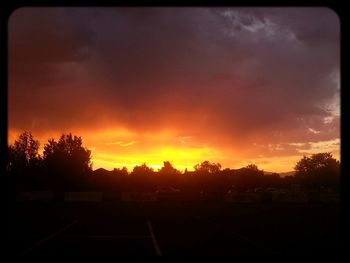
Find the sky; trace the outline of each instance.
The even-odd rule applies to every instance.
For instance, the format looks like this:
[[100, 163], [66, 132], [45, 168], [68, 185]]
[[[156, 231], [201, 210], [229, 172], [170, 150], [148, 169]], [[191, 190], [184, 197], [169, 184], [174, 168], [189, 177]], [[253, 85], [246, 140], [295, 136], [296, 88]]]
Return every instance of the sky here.
[[238, 168], [254, 163], [266, 171], [285, 172], [294, 170], [295, 163], [305, 155], [320, 152], [331, 152], [339, 161], [340, 153], [340, 22], [336, 13], [328, 8], [206, 8], [193, 7], [161, 8], [86, 8], [19, 8], [12, 14], [8, 22], [8, 117], [9, 143], [13, 143], [20, 132], [29, 131], [40, 141], [41, 151], [49, 138], [58, 139], [61, 134], [70, 132], [83, 138], [83, 145], [92, 151], [93, 168], [129, 168], [144, 163], [154, 168], [160, 168], [165, 160], [171, 161], [176, 168], [193, 170], [194, 165], [203, 161], [219, 162], [223, 167]]

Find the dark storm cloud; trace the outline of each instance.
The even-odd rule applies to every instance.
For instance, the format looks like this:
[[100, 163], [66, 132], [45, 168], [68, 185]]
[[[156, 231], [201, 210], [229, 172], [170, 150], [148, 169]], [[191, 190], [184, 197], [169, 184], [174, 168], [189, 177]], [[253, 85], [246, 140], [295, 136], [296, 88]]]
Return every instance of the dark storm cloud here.
[[[10, 66], [10, 120], [13, 127], [23, 128], [35, 120], [42, 120], [42, 125], [60, 128], [78, 125], [90, 128], [103, 121], [118, 122], [135, 129], [156, 129], [169, 126], [180, 127], [187, 133], [205, 138], [210, 134], [216, 134], [209, 140], [220, 142], [234, 138], [242, 138], [237, 144], [259, 140], [273, 142], [292, 141], [306, 142], [339, 138], [338, 121], [324, 123], [324, 118], [333, 115], [325, 109], [333, 98], [338, 96], [337, 82], [334, 78], [339, 70], [339, 20], [332, 10], [324, 8], [169, 8], [148, 8], [68, 9], [20, 9], [13, 14], [9, 22]], [[307, 133], [309, 127], [321, 133]], [[277, 131], [284, 136], [270, 135]]]

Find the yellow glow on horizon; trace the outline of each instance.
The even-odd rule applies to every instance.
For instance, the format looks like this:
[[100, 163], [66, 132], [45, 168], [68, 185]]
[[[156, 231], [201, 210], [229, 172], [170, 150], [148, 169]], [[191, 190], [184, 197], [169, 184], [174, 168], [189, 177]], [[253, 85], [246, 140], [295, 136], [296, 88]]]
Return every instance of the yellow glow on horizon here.
[[[340, 139], [311, 143], [311, 149], [298, 149], [299, 153], [295, 154], [280, 156], [261, 156], [265, 152], [257, 152], [249, 155], [260, 156], [247, 158], [242, 151], [233, 147], [229, 147], [217, 145], [204, 145], [197, 141], [195, 137], [191, 134], [182, 134], [178, 133], [174, 130], [163, 130], [151, 133], [137, 132], [123, 128], [113, 127], [115, 128], [104, 129], [92, 131], [90, 130], [71, 131], [73, 135], [81, 136], [83, 140], [83, 146], [91, 150], [92, 156], [93, 169], [103, 168], [110, 170], [117, 168], [127, 167], [129, 172], [137, 165], [146, 164], [156, 170], [160, 169], [163, 165], [163, 161], [170, 161], [176, 169], [182, 171], [186, 170], [193, 171], [195, 165], [206, 160], [213, 162], [219, 162], [223, 168], [231, 168], [235, 169], [243, 167], [251, 163], [256, 164], [261, 170], [272, 172], [288, 172], [293, 170], [295, 165], [303, 156], [318, 152], [332, 152], [334, 158], [340, 160]], [[39, 153], [43, 154], [43, 147], [49, 138], [53, 138], [57, 141], [63, 132], [51, 131], [38, 134], [33, 132], [34, 138], [40, 141]], [[10, 129], [8, 135], [8, 143], [11, 144], [19, 137], [20, 131]]]
[[241, 163], [241, 167], [243, 167], [251, 163], [253, 163], [257, 165], [259, 169], [263, 170], [267, 172], [274, 172], [278, 173], [287, 172], [293, 171], [295, 164], [303, 157], [300, 155], [291, 155], [293, 156], [273, 157], [269, 157], [252, 159], [250, 163], [246, 162]]
[[222, 158], [219, 151], [207, 147], [195, 148], [185, 147], [177, 148], [170, 146], [165, 147], [154, 147], [150, 149], [141, 150], [133, 152], [128, 155], [119, 155], [116, 153], [93, 153], [93, 169], [102, 168], [109, 170], [116, 168], [122, 168], [124, 165], [130, 172], [134, 166], [145, 163], [156, 170], [161, 168], [163, 165], [163, 161], [170, 161], [173, 165], [173, 166], [183, 172], [186, 168], [189, 170], [193, 170], [194, 165], [205, 160], [218, 161]]

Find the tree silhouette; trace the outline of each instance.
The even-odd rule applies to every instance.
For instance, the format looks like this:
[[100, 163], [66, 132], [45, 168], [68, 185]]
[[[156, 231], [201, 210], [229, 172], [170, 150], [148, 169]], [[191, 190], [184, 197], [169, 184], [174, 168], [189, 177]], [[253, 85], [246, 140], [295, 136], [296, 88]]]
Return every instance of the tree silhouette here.
[[[44, 146], [44, 150], [42, 158], [38, 153], [39, 143], [29, 132], [23, 132], [13, 144], [8, 146], [7, 168], [11, 183], [14, 183], [16, 189], [52, 189], [62, 191], [66, 191], [70, 189], [97, 189], [106, 191], [112, 195], [121, 189], [130, 191], [139, 190], [151, 191], [162, 187], [172, 187], [188, 191], [223, 192], [233, 186], [243, 190], [252, 190], [256, 188], [281, 187], [286, 188], [298, 184], [302, 184], [310, 188], [325, 186], [338, 191], [340, 179], [340, 163], [329, 153], [320, 153], [314, 154], [309, 157], [304, 156], [295, 166], [295, 175], [281, 178], [279, 174], [266, 174], [254, 164], [250, 164], [245, 167], [238, 169], [225, 168], [221, 170], [221, 164], [205, 161], [194, 166], [195, 171], [189, 171], [185, 168], [184, 176], [176, 176], [182, 174], [168, 161], [163, 161], [163, 167], [156, 172], [144, 163], [134, 167], [129, 177], [126, 167], [109, 171], [101, 168], [92, 173], [91, 151], [83, 147], [82, 138], [68, 134], [62, 134], [58, 141], [50, 138]], [[98, 176], [86, 176], [92, 174]]]
[[128, 171], [126, 167], [125, 166], [120, 169], [121, 168], [114, 168], [113, 170], [113, 174], [115, 175], [126, 176], [128, 175]]
[[255, 171], [255, 172], [259, 171], [258, 166], [254, 164], [250, 164], [246, 166], [246, 169], [249, 169], [251, 171]]
[[330, 185], [334, 187], [338, 187], [339, 183], [340, 167], [340, 163], [334, 158], [330, 152], [313, 154], [312, 153], [311, 157], [304, 156], [300, 161], [298, 161], [295, 167], [295, 173], [296, 177], [309, 186], [313, 186]]
[[56, 180], [62, 184], [72, 185], [76, 185], [80, 184], [82, 180], [81, 176], [89, 174], [92, 170], [91, 163], [91, 151], [87, 149], [82, 146], [82, 138], [80, 137], [74, 136], [70, 133], [67, 135], [63, 133], [57, 143], [54, 139], [49, 139], [47, 144], [44, 145], [43, 159], [45, 171], [54, 176]]
[[216, 173], [220, 171], [221, 169], [221, 164], [219, 163], [210, 163], [209, 161], [205, 161], [200, 164], [195, 165], [194, 168], [196, 172], [212, 173]]
[[18, 139], [13, 144], [8, 146], [8, 162], [7, 167], [9, 171], [13, 171], [20, 170], [25, 168], [32, 167], [39, 164], [40, 158], [38, 153], [39, 145], [39, 141], [34, 139], [33, 135], [29, 132], [25, 131], [19, 135]]
[[136, 166], [134, 167], [132, 172], [131, 173], [132, 176], [146, 176], [153, 175], [154, 173], [154, 172], [153, 168], [149, 167], [144, 163], [145, 164], [139, 165], [141, 166]]
[[164, 161], [163, 163], [163, 167], [157, 172], [161, 175], [176, 175], [180, 174], [180, 171], [174, 168], [172, 164], [168, 161]]
[[242, 186], [248, 188], [259, 187], [261, 186], [264, 179], [264, 173], [263, 171], [258, 169], [258, 167], [254, 164], [250, 164], [245, 167], [238, 170], [238, 174], [237, 183]]

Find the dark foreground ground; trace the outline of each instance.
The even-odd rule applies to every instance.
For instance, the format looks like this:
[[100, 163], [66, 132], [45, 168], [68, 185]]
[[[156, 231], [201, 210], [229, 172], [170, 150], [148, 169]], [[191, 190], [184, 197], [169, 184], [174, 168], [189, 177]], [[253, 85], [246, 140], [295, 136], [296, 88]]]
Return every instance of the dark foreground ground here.
[[319, 256], [339, 254], [341, 250], [339, 205], [333, 204], [243, 204], [201, 203], [112, 203], [72, 204], [63, 203], [33, 204], [18, 204], [10, 206], [9, 221], [9, 251], [10, 256], [48, 255], [53, 256], [77, 255], [88, 256], [92, 255], [101, 256], [149, 256], [194, 255], [204, 256], [208, 255], [223, 256], [252, 255], [315, 255]]

